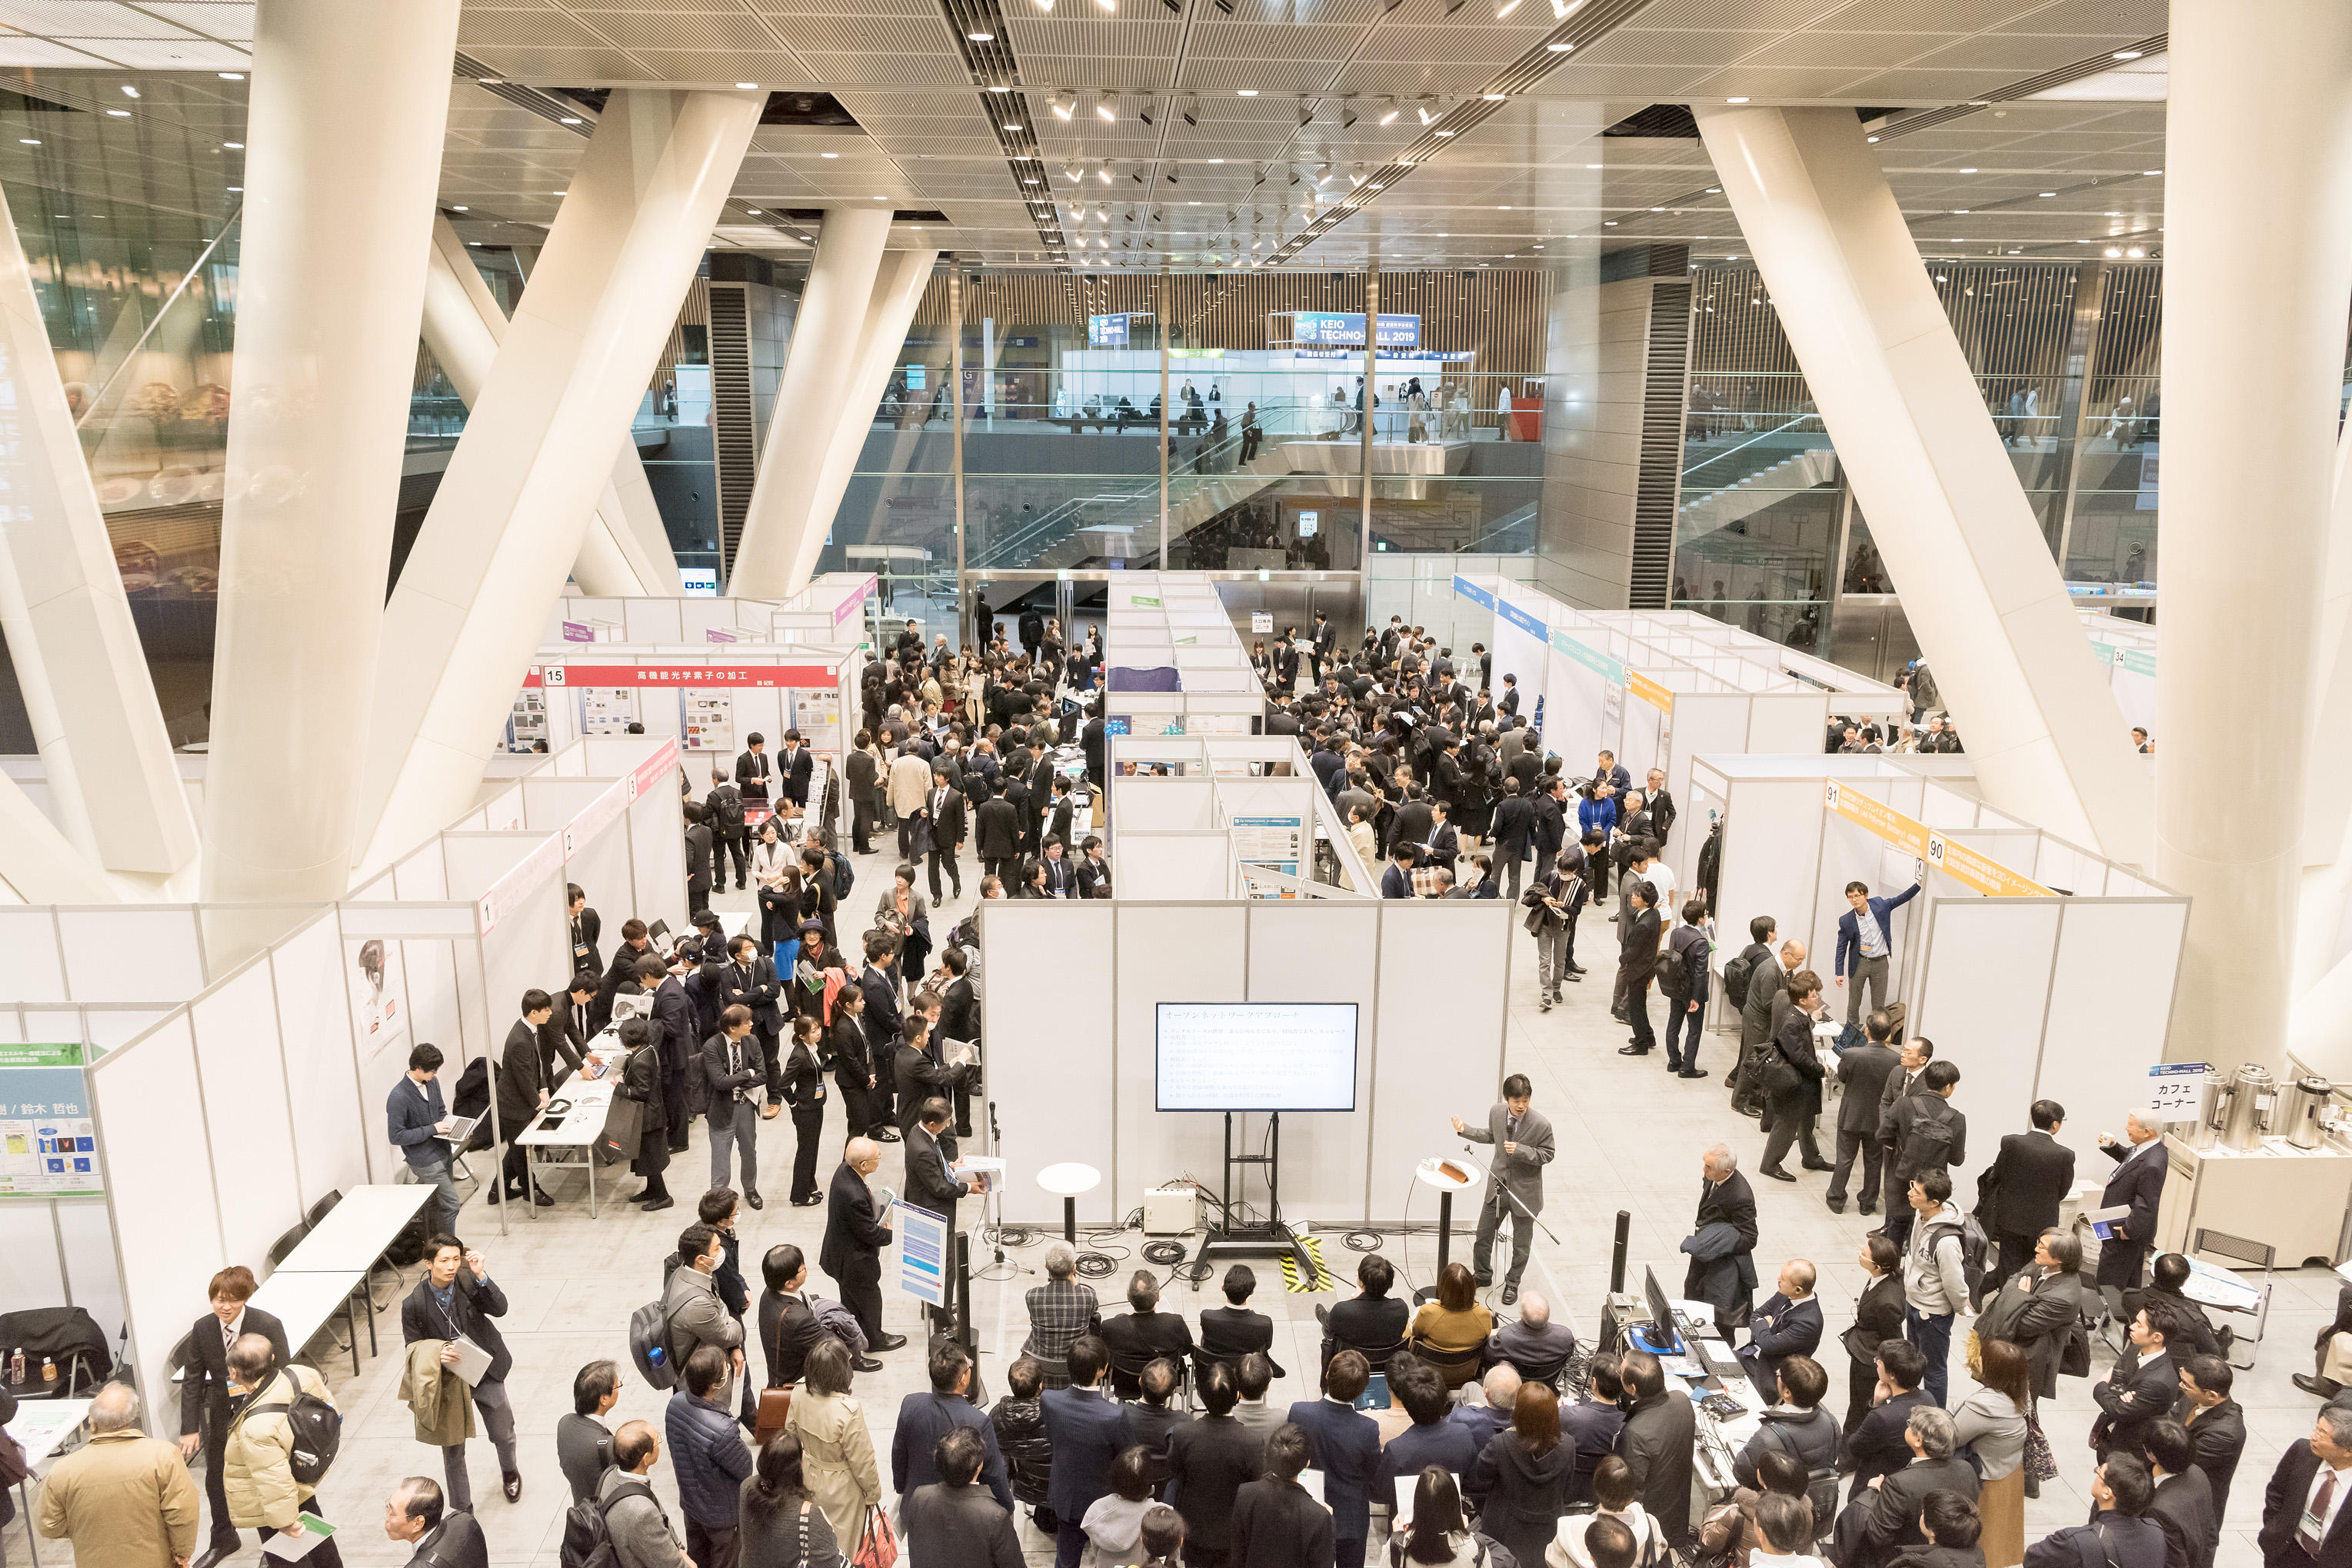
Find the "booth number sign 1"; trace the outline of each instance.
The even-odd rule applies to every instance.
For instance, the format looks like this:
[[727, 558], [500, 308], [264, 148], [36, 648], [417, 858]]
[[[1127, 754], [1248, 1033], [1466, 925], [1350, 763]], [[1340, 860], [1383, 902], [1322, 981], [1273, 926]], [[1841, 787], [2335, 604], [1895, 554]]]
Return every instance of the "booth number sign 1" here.
[[0, 1045], [0, 1197], [40, 1197], [95, 1196], [102, 1191], [85, 1071], [85, 1047], [78, 1042]]

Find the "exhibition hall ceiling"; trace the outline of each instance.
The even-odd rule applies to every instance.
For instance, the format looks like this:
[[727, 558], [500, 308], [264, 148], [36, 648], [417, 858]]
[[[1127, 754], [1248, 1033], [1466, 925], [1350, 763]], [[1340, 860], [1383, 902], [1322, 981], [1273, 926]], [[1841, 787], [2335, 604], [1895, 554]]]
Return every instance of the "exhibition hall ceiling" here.
[[[2156, 254], [2162, 220], [2165, 0], [502, 0], [464, 7], [440, 197], [469, 239], [529, 246], [545, 234], [607, 89], [656, 85], [762, 94], [769, 105], [714, 243], [776, 254], [803, 250], [824, 206], [885, 203], [898, 216], [893, 244], [935, 246], [979, 265], [1077, 268], [1234, 267], [1279, 257], [1291, 267], [1526, 266], [1642, 240], [1689, 245], [1699, 259], [1739, 256], [1742, 245], [1682, 104], [1837, 105], [1862, 115], [1923, 250], [1948, 256]], [[254, 5], [230, 0], [0, 0], [0, 60], [16, 90], [0, 98], [0, 182], [97, 204], [144, 202], [203, 227], [236, 204]]]

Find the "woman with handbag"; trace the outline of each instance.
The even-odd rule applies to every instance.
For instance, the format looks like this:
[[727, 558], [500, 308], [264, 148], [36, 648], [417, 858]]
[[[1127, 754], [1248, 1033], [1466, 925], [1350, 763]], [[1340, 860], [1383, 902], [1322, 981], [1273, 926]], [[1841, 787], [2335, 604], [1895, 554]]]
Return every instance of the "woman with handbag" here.
[[1858, 1260], [1869, 1279], [1857, 1301], [1854, 1322], [1844, 1331], [1841, 1340], [1850, 1357], [1849, 1406], [1842, 1430], [1849, 1437], [1872, 1411], [1877, 1381], [1876, 1354], [1882, 1341], [1903, 1338], [1906, 1323], [1906, 1294], [1900, 1269], [1901, 1249], [1881, 1230], [1867, 1236]]
[[2007, 1340], [1983, 1338], [1971, 1333], [1966, 1350], [1967, 1367], [1978, 1384], [1954, 1410], [1955, 1443], [1966, 1448], [1980, 1475], [1977, 1506], [1982, 1527], [1979, 1544], [1985, 1568], [2020, 1568], [2025, 1554], [2023, 1456], [2028, 1436], [2028, 1411], [2031, 1403], [2030, 1362], [2023, 1351]]
[[1763, 1056], [1759, 1081], [1768, 1099], [1766, 1117], [1771, 1126], [1759, 1172], [1771, 1179], [1790, 1182], [1798, 1179], [1780, 1166], [1792, 1140], [1800, 1144], [1804, 1168], [1828, 1170], [1831, 1165], [1821, 1158], [1814, 1128], [1821, 1102], [1820, 1089], [1824, 1074], [1813, 1045], [1811, 1026], [1822, 1014], [1821, 978], [1809, 969], [1797, 972], [1789, 981], [1789, 1006], [1780, 1015], [1768, 1051]]
[[806, 1488], [800, 1440], [788, 1431], [771, 1438], [757, 1453], [753, 1473], [741, 1483], [737, 1568], [842, 1568], [845, 1561], [828, 1519]]
[[814, 1207], [825, 1201], [816, 1180], [816, 1166], [824, 1117], [826, 1095], [823, 1071], [817, 1059], [821, 1026], [815, 1016], [801, 1014], [793, 1020], [793, 1043], [782, 1074], [782, 1093], [791, 1109], [796, 1141], [790, 1202], [795, 1207]]
[[[877, 903], [876, 925], [902, 938], [899, 974], [920, 976], [932, 946], [928, 919], [929, 903], [914, 887], [919, 874], [915, 863], [901, 863], [896, 870], [893, 886], [883, 891]], [[910, 859], [918, 862], [929, 852], [929, 827], [927, 814], [918, 819], [915, 834], [916, 849]]]
[[831, 1040], [835, 1086], [841, 1091], [846, 1133], [850, 1136], [875, 1133], [878, 1127], [875, 1111], [877, 1071], [876, 1055], [866, 1037], [863, 1019], [866, 1005], [863, 989], [854, 981], [843, 986], [834, 998]]
[[863, 1404], [851, 1396], [852, 1363], [847, 1347], [829, 1335], [807, 1354], [802, 1385], [791, 1403], [785, 1431], [800, 1444], [804, 1487], [824, 1514], [836, 1541], [861, 1541], [869, 1513], [880, 1503], [883, 1492]]
[[755, 895], [761, 919], [760, 941], [762, 955], [772, 955], [779, 941], [787, 939], [798, 918], [796, 857], [783, 839], [781, 822], [772, 815], [761, 823], [752, 854], [751, 871], [757, 891]]
[[617, 1099], [637, 1104], [641, 1120], [636, 1155], [630, 1166], [633, 1172], [644, 1177], [646, 1185], [628, 1201], [644, 1204], [647, 1213], [667, 1208], [674, 1203], [662, 1176], [669, 1159], [661, 1054], [656, 1045], [657, 1029], [648, 1019], [631, 1019], [617, 1026], [617, 1035], [628, 1052], [616, 1093]]

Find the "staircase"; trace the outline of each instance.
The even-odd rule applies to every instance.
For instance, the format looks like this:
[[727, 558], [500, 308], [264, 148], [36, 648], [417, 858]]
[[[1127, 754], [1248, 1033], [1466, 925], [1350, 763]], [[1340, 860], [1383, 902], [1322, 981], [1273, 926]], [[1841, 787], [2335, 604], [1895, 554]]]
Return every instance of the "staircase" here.
[[1685, 499], [1678, 509], [1677, 538], [1689, 538], [1721, 530], [1785, 498], [1791, 493], [1828, 484], [1837, 476], [1837, 458], [1833, 450], [1813, 449], [1801, 452], [1725, 486]]

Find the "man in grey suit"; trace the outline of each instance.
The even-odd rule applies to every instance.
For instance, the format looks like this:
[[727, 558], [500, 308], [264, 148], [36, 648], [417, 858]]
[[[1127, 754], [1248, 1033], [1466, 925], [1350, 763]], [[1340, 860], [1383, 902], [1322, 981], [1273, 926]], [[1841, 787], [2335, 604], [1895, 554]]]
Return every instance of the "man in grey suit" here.
[[1474, 1246], [1473, 1266], [1480, 1287], [1492, 1283], [1491, 1258], [1496, 1235], [1507, 1207], [1510, 1210], [1513, 1228], [1512, 1254], [1500, 1301], [1507, 1306], [1515, 1303], [1531, 1246], [1535, 1215], [1543, 1207], [1541, 1168], [1556, 1156], [1554, 1132], [1548, 1119], [1531, 1109], [1532, 1086], [1526, 1075], [1513, 1074], [1503, 1082], [1503, 1102], [1491, 1107], [1486, 1127], [1472, 1127], [1457, 1116], [1452, 1119], [1455, 1133], [1474, 1142], [1494, 1145], [1497, 1151], [1489, 1165], [1489, 1181]]
[[1875, 1155], [1882, 1161], [1887, 1213], [1885, 1229], [1899, 1247], [1907, 1244], [1913, 1215], [1906, 1203], [1899, 1200], [1906, 1186], [1895, 1173], [1896, 1105], [1905, 1096], [1928, 1092], [1920, 1079], [1935, 1052], [1931, 1041], [1913, 1036], [1903, 1043], [1896, 1067], [1888, 1072], [1880, 1094]]

